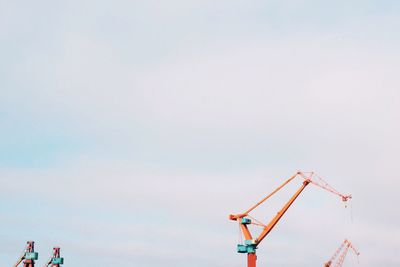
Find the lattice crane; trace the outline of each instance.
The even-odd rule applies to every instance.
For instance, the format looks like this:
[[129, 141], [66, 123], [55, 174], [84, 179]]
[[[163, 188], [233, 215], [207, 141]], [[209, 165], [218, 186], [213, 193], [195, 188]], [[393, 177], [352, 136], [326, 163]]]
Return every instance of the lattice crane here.
[[[344, 261], [347, 254], [350, 248], [352, 249], [352, 250], [355, 254], [358, 257], [360, 254], [356, 249], [351, 242], [346, 239], [345, 239], [340, 246], [335, 252], [334, 254], [329, 261], [324, 264], [324, 267], [339, 267], [343, 266]], [[335, 262], [336, 258], [338, 260]]]
[[38, 258], [38, 253], [34, 251], [34, 241], [28, 241], [27, 244], [27, 246], [25, 250], [13, 267], [17, 267], [23, 260], [23, 266], [26, 267], [34, 267], [35, 265], [35, 260], [39, 259]]
[[[240, 230], [244, 237], [244, 244], [237, 244], [237, 253], [247, 253], [247, 267], [256, 267], [256, 250], [261, 242], [271, 231], [307, 185], [311, 183], [340, 197], [345, 202], [351, 198], [351, 195], [344, 195], [340, 193], [321, 178], [313, 172], [301, 172], [299, 171], [291, 177], [276, 189], [256, 204], [244, 212], [236, 215], [229, 215], [229, 219], [236, 221], [239, 223]], [[273, 195], [297, 177], [301, 177], [303, 181], [302, 185], [276, 215], [272, 219], [267, 225], [263, 223], [248, 214], [255, 209]], [[249, 229], [250, 224], [263, 227], [263, 229], [260, 235], [254, 238]]]
[[60, 257], [60, 248], [58, 247], [54, 247], [52, 256], [44, 266], [45, 267], [49, 267], [51, 264], [51, 267], [60, 267], [60, 265], [64, 264], [64, 258]]

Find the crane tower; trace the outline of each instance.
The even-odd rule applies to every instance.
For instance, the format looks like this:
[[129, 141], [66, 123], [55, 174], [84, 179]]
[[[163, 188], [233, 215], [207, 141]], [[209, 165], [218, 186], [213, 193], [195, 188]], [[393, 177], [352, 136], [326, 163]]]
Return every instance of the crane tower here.
[[60, 267], [60, 265], [64, 264], [64, 258], [62, 257], [60, 257], [60, 248], [58, 247], [54, 247], [52, 256], [44, 266], [45, 267], [50, 267], [48, 266], [55, 267]]
[[34, 241], [28, 241], [27, 244], [27, 246], [25, 250], [13, 267], [17, 267], [23, 260], [23, 267], [34, 267], [35, 265], [35, 260], [39, 259], [38, 258], [38, 253], [34, 251]]

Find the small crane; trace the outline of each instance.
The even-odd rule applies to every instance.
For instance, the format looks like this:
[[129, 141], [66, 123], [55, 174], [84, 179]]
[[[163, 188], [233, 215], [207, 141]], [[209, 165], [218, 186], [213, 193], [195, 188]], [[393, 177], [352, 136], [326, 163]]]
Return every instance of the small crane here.
[[38, 253], [36, 252], [34, 252], [34, 241], [27, 241], [27, 246], [25, 250], [13, 267], [17, 267], [22, 261], [24, 261], [23, 264], [24, 267], [34, 267], [35, 265], [35, 260], [39, 259], [38, 258]]
[[356, 255], [358, 257], [360, 254], [355, 248], [352, 244], [351, 242], [346, 239], [345, 239], [340, 246], [335, 252], [334, 254], [329, 261], [324, 264], [324, 267], [332, 267], [337, 257], [339, 256], [339, 257], [334, 266], [335, 267], [340, 267], [342, 266], [349, 249], [351, 248], [352, 250]]
[[[257, 258], [256, 253], [256, 249], [263, 239], [269, 234], [285, 213], [304, 189], [308, 185], [311, 183], [340, 197], [345, 202], [351, 198], [351, 195], [344, 195], [340, 193], [332, 187], [319, 176], [312, 172], [299, 172], [296, 173], [281, 185], [256, 204], [244, 212], [236, 215], [229, 215], [229, 219], [238, 222], [241, 231], [245, 239], [243, 244], [237, 244], [237, 253], [247, 253], [247, 267], [256, 267], [256, 262]], [[303, 179], [302, 185], [290, 199], [268, 224], [264, 224], [248, 214], [256, 208], [298, 176]], [[248, 227], [251, 224], [263, 227], [261, 234], [254, 239]]]
[[60, 267], [60, 265], [64, 264], [64, 258], [60, 257], [60, 248], [58, 247], [54, 247], [53, 250], [53, 254], [52, 256], [44, 266], [45, 267], [47, 267], [51, 265], [51, 267]]

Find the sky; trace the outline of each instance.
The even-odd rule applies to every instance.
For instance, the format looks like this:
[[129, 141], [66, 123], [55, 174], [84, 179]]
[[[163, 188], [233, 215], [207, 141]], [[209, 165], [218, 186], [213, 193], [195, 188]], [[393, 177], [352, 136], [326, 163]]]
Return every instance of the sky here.
[[[247, 265], [245, 255], [236, 253], [238, 230], [236, 223], [228, 220], [228, 214], [242, 212], [262, 198], [299, 170], [316, 172], [342, 193], [354, 195], [352, 201], [345, 206], [338, 197], [312, 185], [307, 187], [257, 251], [259, 266], [322, 266], [347, 237], [361, 253], [358, 258], [349, 252], [344, 266], [387, 267], [400, 266], [400, 211], [395, 205], [400, 201], [397, 163], [400, 146], [400, 52], [400, 3], [396, 1], [315, 1], [311, 0], [219, 1], [200, 0], [140, 1], [0, 1], [0, 265], [13, 265], [28, 240], [34, 240], [41, 265], [50, 256], [53, 246], [60, 246], [66, 267], [100, 266], [193, 266], [238, 267]], [[301, 180], [295, 180], [256, 212], [257, 218], [266, 223], [301, 185]]]

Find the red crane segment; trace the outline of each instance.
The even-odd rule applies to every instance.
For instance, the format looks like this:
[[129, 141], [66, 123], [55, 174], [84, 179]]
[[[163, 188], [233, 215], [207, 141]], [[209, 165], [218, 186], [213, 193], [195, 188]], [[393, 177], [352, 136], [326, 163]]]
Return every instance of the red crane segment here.
[[23, 260], [23, 266], [26, 267], [34, 267], [35, 263], [35, 259], [36, 261], [38, 258], [38, 253], [34, 251], [34, 241], [28, 241], [27, 244], [27, 246], [25, 250], [18, 260], [14, 265], [14, 267], [17, 267]]
[[358, 257], [360, 254], [357, 250], [352, 244], [351, 242], [346, 239], [345, 239], [340, 246], [335, 252], [334, 254], [329, 261], [324, 264], [324, 267], [331, 267], [332, 265], [335, 261], [338, 256], [340, 256], [339, 257], [334, 266], [337, 267], [341, 267], [343, 264], [347, 254], [350, 248], [351, 248], [355, 255]]
[[[247, 253], [248, 259], [248, 267], [256, 267], [256, 250], [261, 241], [269, 234], [285, 213], [305, 188], [309, 184], [311, 183], [332, 193], [342, 198], [342, 201], [346, 201], [350, 199], [351, 195], [344, 195], [340, 193], [323, 180], [321, 177], [317, 176], [312, 172], [298, 172], [257, 203], [244, 212], [236, 215], [229, 215], [229, 219], [232, 220], [238, 221], [242, 233], [245, 239], [244, 244], [238, 244], [237, 249], [238, 253]], [[297, 177], [300, 177], [304, 180], [301, 186], [281, 209], [272, 219], [268, 224], [264, 224], [250, 216], [249, 213], [255, 209]], [[254, 239], [248, 227], [249, 224], [263, 227], [261, 234]], [[253, 223], [251, 219], [255, 221]]]

